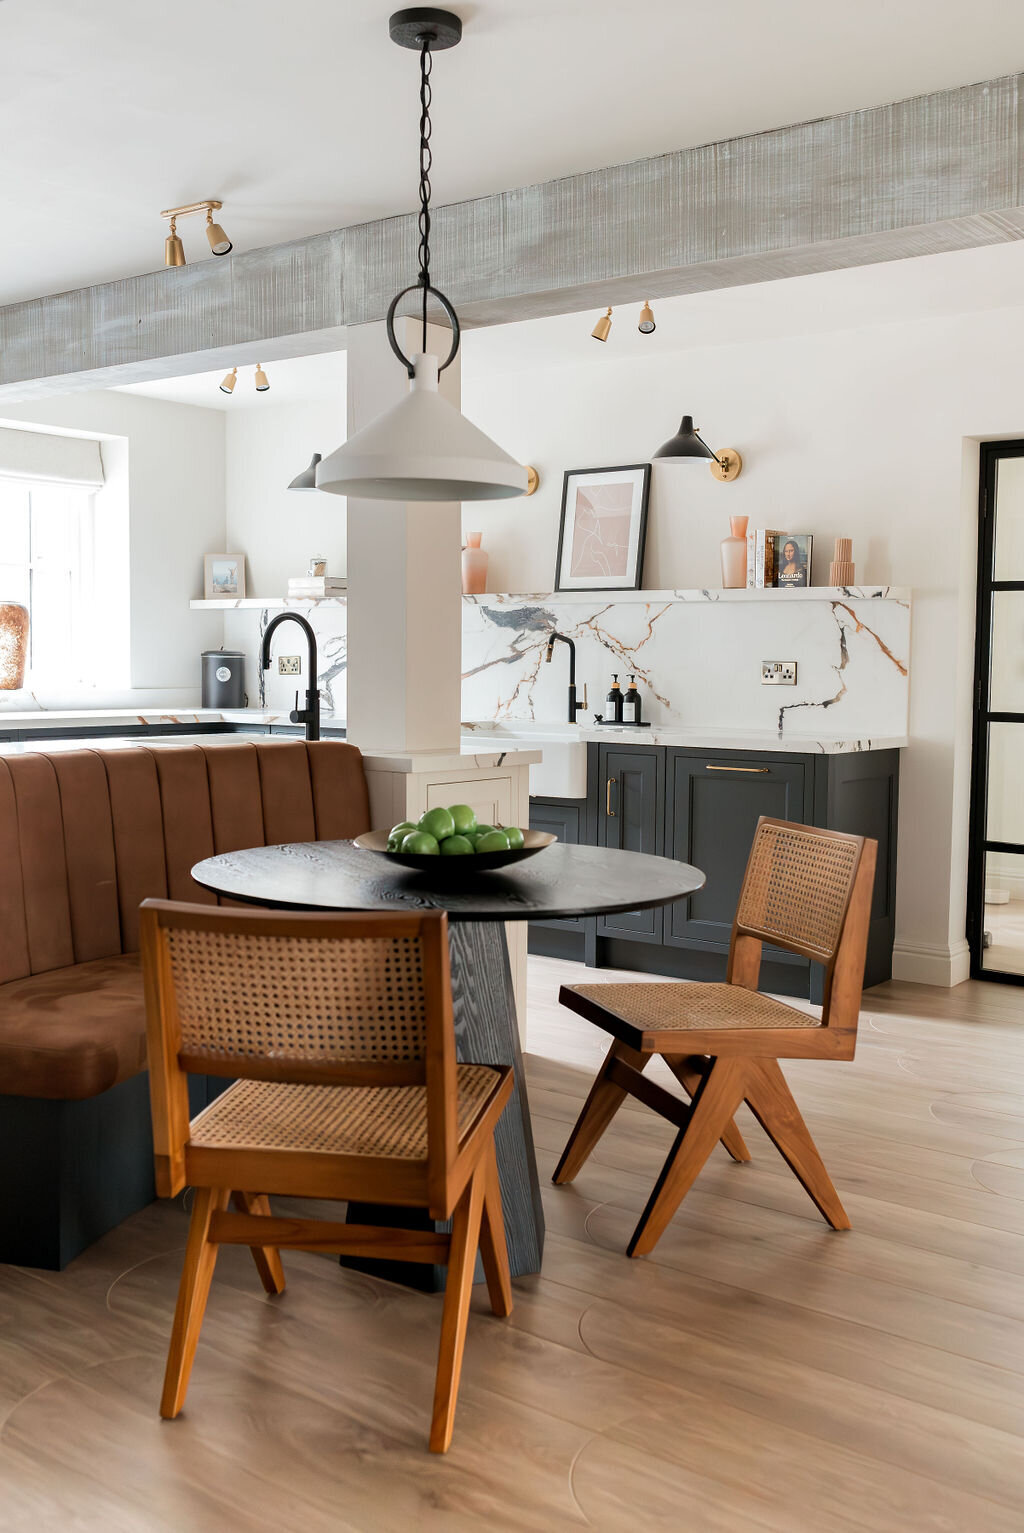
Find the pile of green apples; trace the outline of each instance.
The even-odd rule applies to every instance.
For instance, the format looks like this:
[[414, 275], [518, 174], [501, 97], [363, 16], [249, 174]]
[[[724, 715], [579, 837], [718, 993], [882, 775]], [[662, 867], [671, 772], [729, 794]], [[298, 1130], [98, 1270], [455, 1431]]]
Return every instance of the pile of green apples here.
[[524, 844], [523, 831], [516, 827], [498, 827], [487, 824], [478, 824], [475, 813], [468, 805], [458, 804], [446, 808], [438, 807], [427, 810], [416, 823], [406, 821], [394, 826], [388, 836], [386, 851], [420, 855], [469, 855], [521, 849]]

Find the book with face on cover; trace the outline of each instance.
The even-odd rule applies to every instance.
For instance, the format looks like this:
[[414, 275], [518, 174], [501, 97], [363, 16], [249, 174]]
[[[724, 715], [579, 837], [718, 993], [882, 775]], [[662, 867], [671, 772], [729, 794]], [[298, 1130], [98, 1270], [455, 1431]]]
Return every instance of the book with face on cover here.
[[811, 552], [813, 539], [811, 534], [776, 533], [774, 537], [774, 565], [773, 584], [780, 588], [806, 587], [810, 585]]

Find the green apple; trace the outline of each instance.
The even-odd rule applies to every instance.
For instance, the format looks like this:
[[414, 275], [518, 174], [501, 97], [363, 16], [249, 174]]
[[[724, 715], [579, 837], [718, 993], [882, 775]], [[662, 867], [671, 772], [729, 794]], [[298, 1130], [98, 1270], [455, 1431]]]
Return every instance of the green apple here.
[[517, 827], [508, 827], [505, 832], [507, 836], [509, 844], [509, 848], [512, 850], [522, 849], [524, 845], [524, 835], [522, 830]]
[[439, 843], [455, 833], [455, 825], [451, 812], [442, 806], [427, 810], [420, 818], [418, 824], [418, 829], [434, 838]]
[[403, 853], [419, 855], [436, 855], [439, 851], [439, 844], [435, 836], [423, 830], [415, 830], [404, 837], [400, 848]]
[[440, 845], [440, 853], [445, 856], [474, 854], [474, 843], [466, 836], [456, 834], [446, 838]]
[[475, 851], [479, 854], [507, 851], [509, 847], [509, 839], [504, 830], [492, 828], [485, 834], [477, 838], [475, 845]]
[[453, 820], [456, 834], [464, 836], [478, 827], [475, 813], [470, 806], [463, 804], [457, 804], [448, 807]]

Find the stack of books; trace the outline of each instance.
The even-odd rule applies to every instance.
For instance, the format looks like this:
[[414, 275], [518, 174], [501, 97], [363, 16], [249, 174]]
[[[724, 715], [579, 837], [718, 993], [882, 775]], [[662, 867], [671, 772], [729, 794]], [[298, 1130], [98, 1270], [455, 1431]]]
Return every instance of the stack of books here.
[[803, 586], [809, 585], [812, 538], [811, 534], [793, 534], [774, 529], [755, 529], [747, 532], [747, 574], [746, 585], [748, 589]]
[[320, 598], [344, 596], [347, 592], [347, 577], [323, 576], [306, 576], [289, 578], [287, 595], [291, 598]]

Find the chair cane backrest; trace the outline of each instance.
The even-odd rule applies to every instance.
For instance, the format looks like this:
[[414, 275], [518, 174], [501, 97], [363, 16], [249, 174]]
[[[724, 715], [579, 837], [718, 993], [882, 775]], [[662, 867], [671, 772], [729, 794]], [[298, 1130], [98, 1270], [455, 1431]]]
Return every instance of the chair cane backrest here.
[[141, 909], [156, 1156], [179, 1156], [188, 1137], [187, 1074], [320, 1085], [427, 1086], [429, 1159], [443, 1169], [455, 1152], [455, 1053], [445, 912], [320, 915], [236, 910], [147, 899]]
[[[755, 988], [762, 941], [825, 965], [825, 1022], [827, 1026], [833, 976], [842, 948], [846, 948], [846, 968], [855, 970], [858, 949], [862, 979], [877, 843], [854, 835], [762, 817], [756, 828], [737, 909], [730, 952], [730, 980]], [[855, 905], [855, 918], [851, 923], [851, 909]]]

